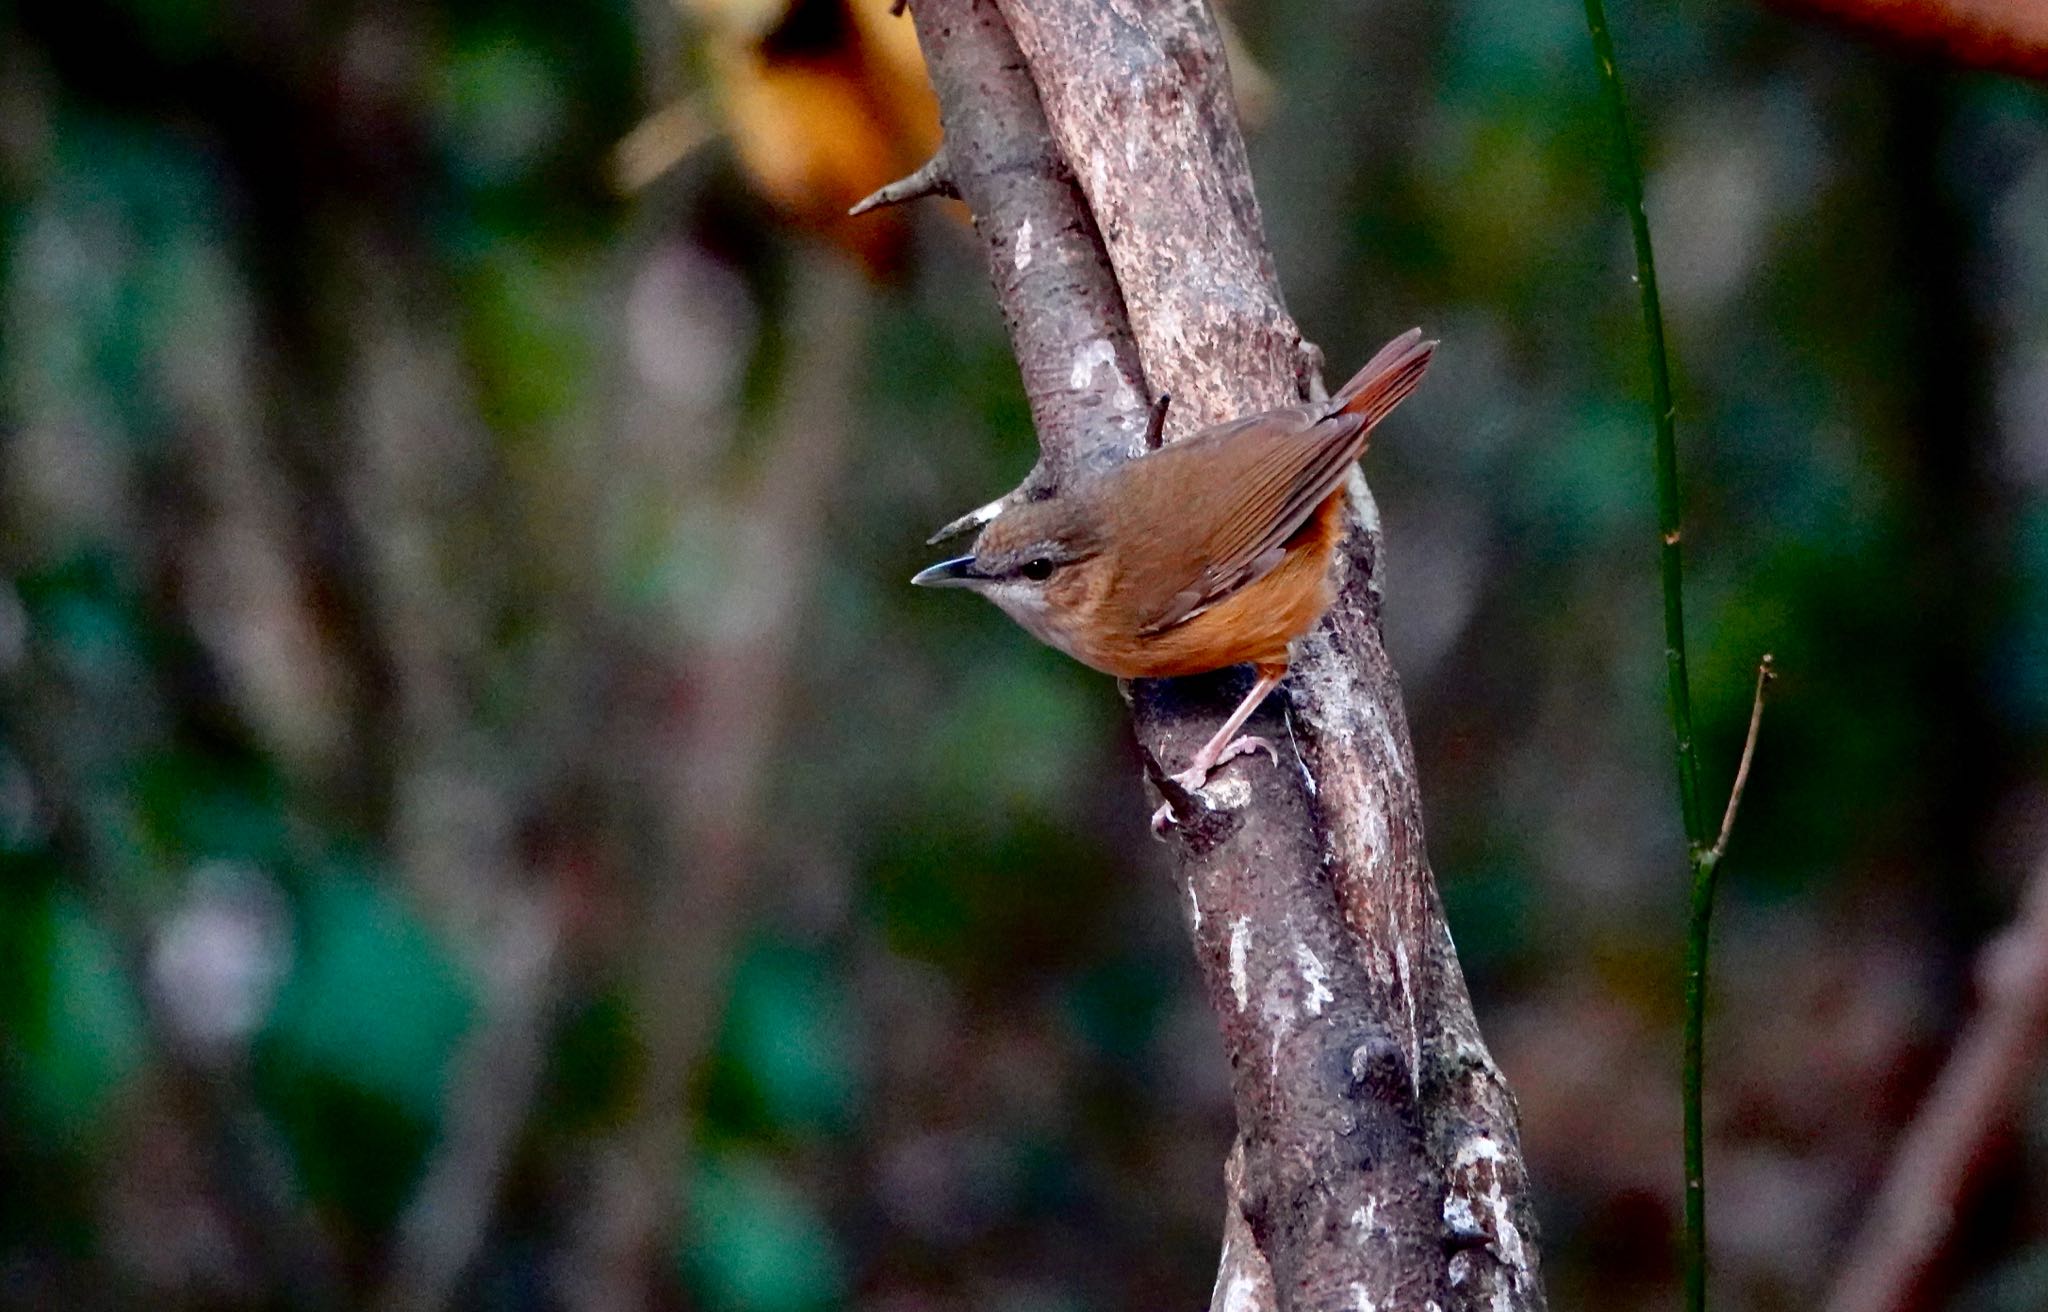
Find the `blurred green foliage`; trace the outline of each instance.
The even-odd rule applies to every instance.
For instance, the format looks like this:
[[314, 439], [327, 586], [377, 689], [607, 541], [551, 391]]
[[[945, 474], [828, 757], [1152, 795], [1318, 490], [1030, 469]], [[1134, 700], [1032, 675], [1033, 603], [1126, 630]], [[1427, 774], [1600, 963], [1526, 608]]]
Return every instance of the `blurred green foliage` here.
[[58, 1147], [90, 1148], [94, 1131], [104, 1126], [116, 1100], [143, 1062], [144, 1028], [136, 999], [124, 985], [118, 949], [102, 928], [74, 898], [56, 896], [19, 918], [20, 931], [8, 948], [23, 977], [11, 992], [9, 1078], [19, 1096], [26, 1127]]
[[831, 1228], [811, 1198], [791, 1185], [770, 1162], [749, 1154], [734, 1153], [707, 1159], [694, 1170], [685, 1188], [693, 1201], [693, 1216], [682, 1244], [681, 1261], [710, 1301], [749, 1312], [791, 1312], [834, 1305], [843, 1294], [842, 1262]]

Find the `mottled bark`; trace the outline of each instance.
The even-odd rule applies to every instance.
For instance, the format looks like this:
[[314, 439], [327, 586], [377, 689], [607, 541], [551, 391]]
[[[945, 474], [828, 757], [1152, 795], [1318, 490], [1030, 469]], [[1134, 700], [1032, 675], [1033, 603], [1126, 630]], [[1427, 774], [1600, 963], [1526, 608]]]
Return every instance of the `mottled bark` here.
[[[1360, 515], [1342, 564], [1343, 594], [1331, 617], [1300, 645], [1294, 675], [1256, 727], [1295, 750], [1280, 769], [1258, 758], [1225, 771], [1177, 834], [1178, 868], [1203, 977], [1231, 1060], [1240, 1138], [1231, 1158], [1225, 1252], [1214, 1295], [1217, 1309], [1529, 1309], [1543, 1306], [1512, 1098], [1481, 1041], [1424, 854], [1419, 795], [1397, 680], [1379, 638], [1378, 527], [1362, 481], [1353, 484]], [[1173, 394], [1168, 436], [1299, 398], [1316, 385], [1316, 359], [1282, 304], [1249, 176], [1215, 23], [1197, 0], [927, 0], [912, 8], [944, 117], [949, 178], [973, 214], [1036, 417], [1043, 456], [1027, 487], [1045, 486], [1082, 463], [1129, 454], [1143, 433], [1150, 392]], [[1242, 672], [1130, 688], [1138, 740], [1156, 763], [1183, 764], [1242, 689]]]

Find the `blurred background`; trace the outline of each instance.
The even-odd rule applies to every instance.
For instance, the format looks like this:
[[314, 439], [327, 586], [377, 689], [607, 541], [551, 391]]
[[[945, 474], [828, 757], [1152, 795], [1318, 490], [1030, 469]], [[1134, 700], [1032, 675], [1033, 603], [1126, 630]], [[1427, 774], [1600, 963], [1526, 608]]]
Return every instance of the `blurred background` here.
[[[1069, 1312], [1204, 1306], [1217, 1261], [1228, 1082], [1114, 689], [968, 599], [907, 589], [929, 530], [1023, 475], [1033, 435], [971, 233], [950, 202], [839, 221], [849, 202], [923, 160], [937, 132], [911, 29], [879, 0], [271, 0], [26, 0], [0, 7], [0, 1297], [5, 1308], [506, 1308]], [[1814, 1307], [1906, 1122], [1974, 1004], [1973, 962], [2048, 853], [2048, 102], [2037, 85], [1944, 69], [1740, 0], [1682, 0], [1614, 15], [1640, 121], [1679, 378], [1695, 668], [1711, 798], [1726, 788], [1762, 650], [1783, 672], [1723, 885], [1709, 1105], [1719, 1307]], [[1580, 9], [1567, 1], [1273, 2], [1234, 9], [1255, 172], [1291, 308], [1340, 374], [1411, 322], [1444, 338], [1436, 370], [1368, 459], [1389, 543], [1387, 626], [1415, 730], [1435, 864], [1486, 1035], [1518, 1094], [1556, 1305], [1649, 1309], [1674, 1302], [1681, 853], [1664, 712], [1640, 330]], [[1984, 1164], [1941, 1306], [1996, 1312], [2048, 1303], [2048, 1103], [2037, 1098]]]

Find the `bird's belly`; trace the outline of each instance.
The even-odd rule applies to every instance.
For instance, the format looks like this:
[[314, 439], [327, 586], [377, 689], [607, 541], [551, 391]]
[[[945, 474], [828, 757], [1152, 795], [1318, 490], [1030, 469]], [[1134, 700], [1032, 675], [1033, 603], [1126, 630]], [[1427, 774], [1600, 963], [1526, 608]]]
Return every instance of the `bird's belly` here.
[[1243, 663], [1286, 664], [1290, 643], [1313, 626], [1334, 598], [1329, 551], [1295, 550], [1272, 571], [1170, 629], [1147, 635], [1098, 633], [1085, 650], [1068, 650], [1086, 664], [1121, 677], [1163, 678], [1197, 674]]

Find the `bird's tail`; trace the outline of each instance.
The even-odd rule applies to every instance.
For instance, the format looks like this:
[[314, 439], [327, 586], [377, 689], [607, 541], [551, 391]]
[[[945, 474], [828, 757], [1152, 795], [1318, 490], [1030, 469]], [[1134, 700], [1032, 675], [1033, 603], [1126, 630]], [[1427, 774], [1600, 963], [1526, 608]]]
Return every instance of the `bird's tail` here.
[[1437, 342], [1424, 339], [1419, 328], [1414, 328], [1394, 339], [1381, 348], [1330, 400], [1329, 414], [1356, 414], [1363, 417], [1368, 430], [1382, 419], [1418, 386], [1429, 365]]

